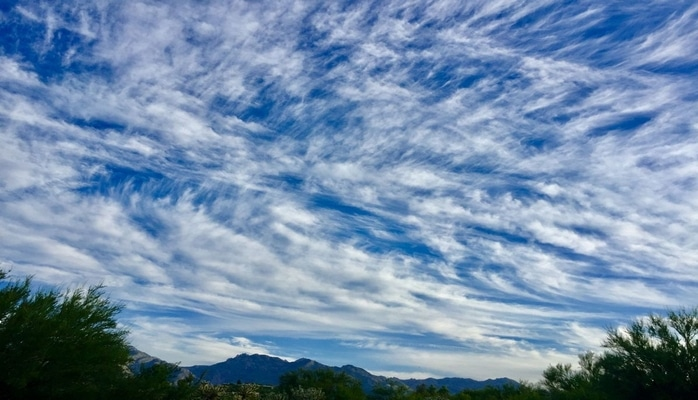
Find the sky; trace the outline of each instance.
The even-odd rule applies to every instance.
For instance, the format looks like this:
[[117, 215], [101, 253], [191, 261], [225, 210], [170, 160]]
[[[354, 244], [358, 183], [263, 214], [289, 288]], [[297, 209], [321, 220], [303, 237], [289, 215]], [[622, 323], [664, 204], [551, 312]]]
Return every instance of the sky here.
[[353, 364], [387, 376], [538, 379], [549, 364], [575, 362], [578, 353], [599, 349], [607, 330], [648, 314], [698, 305], [698, 5], [693, 1], [309, 1], [5, 1], [0, 2], [0, 267], [16, 276], [33, 275], [36, 285], [66, 289], [103, 283], [108, 297], [124, 306], [118, 320], [131, 331], [131, 344], [150, 354], [182, 365], [211, 364], [242, 353], [271, 355], [293, 360], [304, 356], [329, 365]]

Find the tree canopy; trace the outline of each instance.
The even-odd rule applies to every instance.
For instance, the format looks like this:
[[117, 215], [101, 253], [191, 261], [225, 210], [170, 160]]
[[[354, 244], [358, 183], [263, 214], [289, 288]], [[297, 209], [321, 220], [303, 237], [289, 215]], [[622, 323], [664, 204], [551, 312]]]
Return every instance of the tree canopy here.
[[[0, 292], [0, 390], [10, 397], [19, 398], [89, 398], [116, 386], [129, 359], [129, 354], [126, 339], [127, 331], [119, 327], [115, 317], [122, 307], [111, 303], [103, 296], [102, 287], [98, 286], [61, 293], [54, 290], [32, 292], [30, 278], [7, 282]], [[7, 272], [0, 272], [0, 280], [7, 281]]]
[[606, 351], [600, 354], [587, 353], [580, 356], [579, 369], [575, 370], [572, 366], [559, 364], [550, 367], [544, 371], [542, 383], [552, 398], [571, 399], [695, 399], [698, 392], [698, 307], [690, 310], [669, 311], [666, 316], [651, 314], [647, 317], [632, 322], [628, 327], [608, 330], [606, 338], [602, 344]]
[[298, 396], [298, 387], [305, 390], [313, 388], [321, 390], [323, 395], [323, 400], [364, 400], [366, 396], [361, 387], [360, 383], [355, 379], [343, 372], [336, 373], [330, 369], [323, 368], [315, 370], [303, 369], [286, 373], [280, 377], [279, 390], [287, 395], [292, 399], [306, 396]]
[[653, 314], [643, 319], [636, 320], [627, 329], [610, 330], [603, 344], [608, 350], [599, 360], [607, 390], [611, 390], [618, 395], [628, 398], [639, 396], [651, 396], [651, 398], [684, 399], [695, 399], [698, 392], [698, 307], [690, 310], [669, 311], [666, 317]]
[[173, 386], [168, 380], [175, 368], [165, 365], [156, 365], [135, 375], [129, 372], [126, 367], [130, 359], [126, 330], [119, 326], [116, 316], [123, 308], [105, 297], [102, 286], [93, 286], [86, 289], [78, 289], [61, 293], [55, 290], [32, 290], [31, 277], [20, 280], [10, 280], [6, 271], [0, 271], [0, 399], [85, 399], [140, 398], [145, 394], [150, 399], [180, 398], [179, 394], [187, 391], [186, 383]]

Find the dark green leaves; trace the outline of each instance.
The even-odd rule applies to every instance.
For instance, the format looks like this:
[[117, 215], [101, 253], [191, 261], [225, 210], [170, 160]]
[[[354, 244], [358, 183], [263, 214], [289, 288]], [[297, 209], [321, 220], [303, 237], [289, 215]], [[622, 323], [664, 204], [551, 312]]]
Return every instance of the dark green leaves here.
[[[112, 304], [102, 296], [102, 288], [98, 286], [84, 290], [80, 289], [62, 294], [55, 291], [40, 291], [33, 293], [30, 288], [31, 279], [8, 282], [0, 291], [0, 385], [15, 397], [70, 398], [77, 396], [93, 396], [115, 386], [123, 374], [123, 366], [130, 360], [125, 339], [127, 332], [117, 326], [115, 317], [121, 308]], [[7, 279], [6, 273], [2, 273], [2, 279]]]

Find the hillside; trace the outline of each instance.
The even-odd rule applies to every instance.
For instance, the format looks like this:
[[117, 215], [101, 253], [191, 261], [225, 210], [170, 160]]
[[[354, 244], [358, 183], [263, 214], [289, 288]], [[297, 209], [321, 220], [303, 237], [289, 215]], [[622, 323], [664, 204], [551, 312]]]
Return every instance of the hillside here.
[[448, 378], [408, 379], [404, 380], [382, 376], [372, 374], [364, 369], [350, 365], [339, 367], [325, 365], [309, 359], [304, 358], [291, 362], [278, 358], [265, 355], [257, 355], [242, 354], [223, 362], [210, 365], [195, 365], [184, 368], [194, 374], [214, 384], [235, 383], [239, 381], [245, 383], [255, 383], [267, 385], [277, 385], [280, 376], [288, 372], [304, 368], [313, 370], [327, 368], [331, 369], [336, 372], [343, 372], [359, 381], [366, 392], [370, 392], [375, 385], [385, 384], [390, 380], [396, 380], [413, 389], [423, 384], [427, 386], [433, 385], [438, 388], [445, 386], [452, 394], [467, 389], [479, 389], [488, 386], [495, 386], [500, 387], [506, 384], [518, 385], [516, 381], [506, 378], [489, 379], [484, 381], [480, 381], [464, 378]]

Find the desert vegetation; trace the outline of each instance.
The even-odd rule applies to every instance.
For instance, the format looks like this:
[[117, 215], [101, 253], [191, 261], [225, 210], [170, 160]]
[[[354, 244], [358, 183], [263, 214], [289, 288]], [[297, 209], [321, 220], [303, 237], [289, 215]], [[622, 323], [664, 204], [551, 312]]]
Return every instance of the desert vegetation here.
[[31, 278], [11, 279], [6, 272], [0, 270], [0, 399], [219, 399], [242, 400], [423, 400], [586, 399], [595, 400], [636, 399], [695, 399], [698, 392], [698, 308], [669, 311], [664, 315], [650, 315], [632, 322], [625, 328], [610, 329], [603, 343], [604, 351], [598, 354], [588, 352], [580, 355], [578, 365], [562, 364], [552, 365], [543, 372], [541, 381], [451, 393], [446, 389], [423, 385], [413, 390], [396, 380], [376, 386], [367, 394], [351, 376], [325, 369], [292, 371], [281, 376], [277, 386], [264, 386], [252, 383], [214, 385], [192, 376], [174, 381], [177, 365], [161, 363], [133, 372], [129, 368], [128, 332], [120, 327], [116, 318], [122, 307], [106, 298], [101, 286], [62, 292], [33, 289]]

